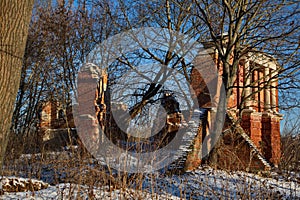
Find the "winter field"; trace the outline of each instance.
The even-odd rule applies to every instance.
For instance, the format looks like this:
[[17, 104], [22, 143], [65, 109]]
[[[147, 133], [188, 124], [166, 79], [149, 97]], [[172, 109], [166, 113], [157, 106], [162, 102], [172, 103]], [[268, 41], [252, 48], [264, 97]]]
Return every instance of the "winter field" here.
[[88, 156], [83, 157], [81, 152], [76, 149], [71, 150], [69, 149], [59, 152], [52, 152], [40, 154], [23, 154], [17, 159], [12, 159], [6, 162], [3, 175], [1, 181], [3, 192], [1, 199], [300, 199], [300, 174], [291, 172], [281, 172], [277, 171], [252, 173], [217, 170], [207, 166], [203, 166], [194, 171], [182, 173], [174, 173], [162, 171], [150, 174], [129, 174], [121, 173], [107, 167]]

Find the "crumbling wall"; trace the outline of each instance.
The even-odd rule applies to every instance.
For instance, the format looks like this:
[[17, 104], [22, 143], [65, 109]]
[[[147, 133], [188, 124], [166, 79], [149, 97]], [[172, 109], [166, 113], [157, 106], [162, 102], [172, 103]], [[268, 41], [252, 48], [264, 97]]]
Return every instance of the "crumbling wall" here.
[[[275, 87], [277, 85], [276, 80], [269, 83], [267, 81], [276, 68], [276, 64], [266, 56], [260, 56], [257, 60], [250, 58], [246, 58], [239, 63], [239, 68], [237, 72], [237, 78], [231, 95], [228, 101], [228, 109], [235, 110], [238, 115], [243, 107], [242, 116], [237, 116], [237, 120], [240, 117], [240, 123], [242, 127], [249, 136], [255, 145], [261, 153], [268, 161], [277, 166], [280, 160], [281, 153], [280, 134], [280, 122], [281, 116], [278, 112], [278, 90], [274, 87], [270, 87], [270, 84]], [[191, 71], [191, 86], [195, 93], [200, 108], [212, 108], [214, 105], [212, 97], [210, 96], [207, 84], [202, 76], [211, 76], [208, 74], [201, 74], [196, 68]], [[199, 161], [199, 149], [207, 133], [207, 127], [201, 126], [198, 132], [203, 132], [204, 134], [198, 134], [194, 142], [194, 147], [187, 160], [187, 168], [191, 169], [196, 168]], [[247, 163], [252, 162], [251, 167], [256, 168], [261, 167], [263, 170], [263, 165], [259, 164], [259, 160], [254, 161], [250, 160], [251, 148], [245, 147], [240, 143], [239, 147], [241, 151], [236, 151], [235, 155], [239, 156], [239, 163]], [[233, 168], [235, 164], [233, 162], [231, 167], [228, 160], [229, 156], [225, 156], [225, 152], [223, 158], [221, 153], [218, 159], [220, 163], [226, 163], [227, 168]], [[217, 52], [213, 58], [215, 58], [216, 66], [219, 66], [219, 71], [222, 71], [221, 66], [223, 66], [218, 63]], [[229, 137], [222, 137], [220, 144], [224, 143]], [[243, 92], [245, 96], [253, 94], [251, 98], [243, 99]], [[234, 150], [227, 145], [228, 153]], [[201, 58], [198, 62], [196, 58], [196, 66], [198, 63], [201, 67]], [[255, 66], [255, 70], [250, 71], [251, 67]], [[255, 84], [250, 87], [250, 83], [257, 83]]]

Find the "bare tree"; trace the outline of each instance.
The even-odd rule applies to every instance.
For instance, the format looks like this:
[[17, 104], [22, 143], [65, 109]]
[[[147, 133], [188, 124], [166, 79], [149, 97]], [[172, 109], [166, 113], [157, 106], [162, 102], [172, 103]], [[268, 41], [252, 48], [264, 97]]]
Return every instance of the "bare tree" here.
[[[285, 91], [298, 91], [299, 85], [299, 5], [296, 1], [266, 0], [261, 1], [247, 0], [188, 0], [182, 1], [176, 0], [154, 1], [96, 1], [80, 0], [76, 4], [72, 1], [48, 1], [35, 10], [31, 25], [30, 34], [26, 50], [26, 58], [23, 66], [21, 85], [18, 95], [14, 117], [15, 122], [14, 130], [22, 130], [18, 127], [30, 127], [37, 114], [39, 101], [56, 98], [69, 101], [74, 88], [74, 81], [76, 72], [81, 63], [87, 62], [87, 55], [95, 46], [111, 36], [135, 28], [156, 27], [186, 35], [196, 41], [204, 44], [209, 42], [218, 53], [219, 61], [219, 67], [223, 69], [221, 75], [226, 91], [226, 97], [220, 99], [220, 110], [224, 110], [237, 80], [238, 68], [241, 60], [250, 53], [269, 54], [274, 57], [282, 68], [278, 68], [277, 72], [267, 80], [261, 77], [259, 89], [264, 88], [265, 80], [270, 82], [280, 80], [278, 87], [284, 90], [282, 97], [289, 99], [287, 107], [300, 106], [296, 97]], [[138, 50], [118, 56], [115, 60], [108, 68], [110, 82], [112, 86], [126, 72], [133, 71], [142, 75], [134, 66], [145, 63], [152, 63], [163, 68], [152, 68], [149, 72], [157, 76], [142, 76], [139, 85], [124, 81], [131, 90], [126, 95], [131, 119], [141, 115], [160, 100], [160, 95], [166, 89], [163, 85], [169, 75], [164, 69], [176, 70], [188, 84], [191, 80], [191, 71], [194, 67], [192, 61], [174, 51], [174, 45], [185, 46], [180, 40], [168, 41], [170, 45], [163, 49], [148, 48], [132, 35], [133, 40], [140, 45]], [[244, 92], [247, 88], [259, 87], [257, 83], [250, 82], [242, 87], [243, 101], [253, 97], [254, 93], [249, 95]], [[239, 109], [243, 109], [245, 104], [241, 103]], [[194, 105], [186, 105], [190, 108]]]
[[13, 111], [14, 104], [19, 84], [20, 74], [27, 36], [28, 30], [28, 25], [30, 21], [31, 13], [32, 11], [33, 1], [4, 1], [6, 0], [0, 2], [1, 33], [0, 53], [1, 57], [1, 61], [0, 75], [1, 73], [0, 89], [1, 93], [0, 98], [0, 106], [1, 110], [0, 123], [0, 128], [1, 132], [0, 139], [1, 146], [0, 151], [0, 167], [2, 167], [3, 161], [3, 157], [5, 152], [9, 134], [9, 128], [10, 128]]
[[[242, 100], [237, 106], [240, 112], [249, 105], [244, 102], [255, 98], [263, 90], [270, 90], [279, 87], [286, 93], [287, 85], [291, 86], [291, 84], [284, 85], [285, 80], [290, 81], [298, 78], [297, 68], [299, 67], [299, 43], [297, 42], [299, 35], [299, 3], [292, 1], [263, 1], [241, 0], [236, 1], [230, 0], [211, 1], [207, 0], [195, 1], [196, 8], [194, 14], [198, 20], [204, 23], [205, 28], [203, 34], [207, 35], [217, 52], [219, 61], [219, 66], [222, 70], [221, 74], [226, 93], [226, 99], [223, 105], [227, 105], [233, 89], [237, 87], [236, 83], [238, 79], [241, 61], [253, 57], [265, 56], [262, 60], [266, 63], [268, 57], [280, 66], [275, 69], [273, 73], [266, 72], [255, 81], [244, 81], [243, 86], [238, 86], [238, 90], [241, 90]], [[251, 76], [257, 68], [254, 66], [249, 67], [247, 76]], [[264, 102], [264, 110], [270, 109], [268, 102]], [[290, 103], [297, 106], [297, 101], [289, 102]], [[279, 86], [276, 85], [279, 78]]]
[[[274, 73], [265, 74], [255, 81], [245, 82], [242, 86], [238, 86], [241, 91], [241, 102], [237, 106], [240, 112], [246, 107], [245, 101], [250, 99], [265, 89], [274, 89], [278, 88], [282, 90], [281, 97], [295, 100], [286, 102], [289, 108], [299, 105], [297, 98], [299, 94], [292, 96], [287, 89], [291, 88], [295, 93], [299, 86], [299, 3], [295, 1], [276, 1], [266, 0], [262, 1], [244, 0], [200, 0], [188, 1], [167, 0], [163, 1], [146, 1], [142, 2], [132, 1], [119, 1], [114, 4], [114, 9], [107, 9], [115, 12], [110, 20], [122, 31], [143, 27], [158, 27], [185, 34], [204, 44], [209, 44], [218, 57], [217, 63], [226, 93], [224, 97], [219, 98], [217, 116], [222, 116], [234, 89], [237, 88], [236, 82], [240, 72], [239, 68], [242, 61], [250, 57], [259, 55], [272, 60], [278, 65]], [[172, 69], [176, 69], [190, 82], [190, 73], [193, 65], [182, 56], [177, 55], [172, 46], [164, 51], [146, 48], [141, 41], [139, 50], [118, 57], [115, 65], [111, 65], [110, 74], [116, 74], [109, 78], [113, 78], [127, 71], [134, 70], [137, 65], [148, 62], [158, 63]], [[163, 89], [163, 81], [158, 83], [153, 80], [163, 80], [165, 73], [157, 73], [157, 77], [153, 78], [150, 84], [140, 85], [137, 90], [131, 93], [133, 100], [129, 108], [131, 118], [136, 117], [157, 100], [159, 92]], [[213, 132], [221, 132], [223, 128], [222, 118], [216, 120]], [[251, 66], [247, 77], [256, 70], [255, 66]], [[279, 79], [279, 85], [271, 83], [276, 83]], [[251, 88], [252, 92], [245, 92]]]
[[300, 119], [295, 117], [299, 113], [294, 113], [290, 111], [289, 111], [285, 117], [285, 122], [283, 125], [282, 132], [282, 136], [281, 140], [282, 144], [282, 159], [280, 165], [280, 169], [285, 172], [290, 176], [294, 176], [292, 174], [296, 171], [300, 170], [299, 166], [300, 160], [300, 150], [299, 146], [300, 140]]
[[[132, 35], [132, 39], [139, 45], [135, 51], [115, 58], [117, 60], [109, 66], [109, 73], [113, 75], [110, 76], [112, 84], [121, 75], [131, 70], [135, 70], [140, 75], [145, 72], [138, 72], [135, 67], [141, 64], [151, 62], [157, 67], [156, 75], [155, 77], [151, 77], [143, 76], [144, 82], [150, 84], [142, 84], [139, 86], [136, 85], [136, 90], [131, 92], [133, 98], [130, 106], [129, 104], [131, 118], [135, 117], [140, 113], [141, 113], [144, 107], [157, 101], [160, 93], [164, 90], [163, 84], [167, 80], [168, 72], [164, 69], [171, 69], [179, 71], [185, 78], [188, 83], [190, 80], [189, 74], [192, 67], [190, 60], [185, 60], [184, 56], [173, 50], [174, 46], [179, 45], [183, 46], [182, 41], [174, 36], [174, 41], [165, 41], [170, 45], [163, 49], [152, 49], [148, 47]], [[183, 2], [178, 5], [171, 1], [151, 1], [137, 2], [139, 1], [123, 2], [119, 1], [114, 5], [110, 5], [107, 9], [110, 15], [110, 19], [119, 31], [125, 31], [133, 28], [156, 27], [175, 32], [179, 32], [183, 34], [187, 33], [194, 36], [196, 35], [195, 30], [192, 25], [190, 19], [193, 17], [189, 13], [192, 6], [192, 1], [187, 1]], [[152, 73], [156, 70], [153, 67]], [[150, 40], [148, 36], [144, 35], [146, 37]], [[164, 66], [160, 68], [159, 66]]]
[[[177, 31], [186, 34], [200, 42], [205, 43], [209, 41], [218, 52], [219, 67], [223, 69], [221, 75], [226, 92], [226, 104], [228, 99], [231, 95], [237, 79], [239, 65], [242, 59], [251, 54], [271, 55], [283, 67], [277, 69], [277, 73], [273, 73], [270, 78], [261, 77], [259, 85], [258, 91], [264, 87], [266, 81], [271, 82], [288, 78], [287, 80], [293, 80], [294, 87], [299, 84], [297, 77], [299, 62], [299, 45], [297, 41], [299, 33], [299, 4], [294, 1], [246, 1], [242, 0], [236, 1], [227, 0], [213, 1], [208, 0], [192, 1], [173, 1], [168, 0], [160, 2], [154, 1], [144, 1], [143, 3], [134, 1], [126, 2], [117, 2], [114, 9], [108, 8], [108, 12], [115, 11], [110, 20], [122, 31], [134, 28], [149, 26], [154, 27], [166, 28], [173, 31]], [[152, 50], [141, 47], [143, 54], [139, 51], [135, 57], [136, 58], [146, 57], [150, 60], [166, 65], [172, 63], [176, 63], [175, 58], [181, 60], [175, 68], [179, 69], [189, 82], [189, 69], [193, 66], [181, 57], [176, 57], [170, 48], [166, 54], [159, 55]], [[152, 85], [144, 95], [144, 99], [133, 106], [130, 112], [133, 118], [138, 113], [145, 104], [147, 97], [152, 98], [154, 95], [147, 95], [153, 90], [153, 94], [159, 91], [159, 86]], [[119, 65], [123, 64], [127, 69], [131, 69], [134, 65], [132, 54], [118, 58]], [[244, 89], [255, 87], [255, 83], [251, 82], [242, 87], [243, 101], [250, 98], [255, 94], [245, 94]], [[283, 80], [279, 85], [280, 88], [287, 88]], [[240, 108], [242, 111], [244, 103], [240, 103]]]
[[[204, 23], [209, 37], [208, 39], [214, 43], [215, 47], [218, 51], [218, 55], [221, 61], [223, 70], [222, 75], [224, 85], [227, 92], [227, 100], [231, 94], [237, 75], [239, 63], [243, 57], [247, 56], [250, 52], [255, 53], [268, 54], [274, 57], [283, 68], [278, 69], [279, 77], [287, 78], [296, 77], [299, 54], [299, 43], [297, 42], [299, 34], [299, 4], [294, 1], [263, 1], [241, 0], [237, 1], [227, 0], [215, 1], [202, 0], [194, 2], [197, 7], [195, 14], [199, 20]], [[271, 81], [278, 78], [278, 74], [274, 74], [268, 81]], [[251, 83], [244, 88], [254, 86]], [[243, 99], [252, 97], [248, 96]]]
[[[72, 1], [36, 1], [33, 11], [33, 15], [30, 23], [28, 39], [26, 44], [24, 60], [22, 67], [20, 86], [17, 95], [13, 117], [13, 123], [11, 129], [12, 133], [11, 144], [16, 138], [21, 141], [16, 150], [21, 152], [24, 146], [33, 144], [33, 147], [39, 147], [36, 140], [36, 133], [38, 130], [41, 107], [42, 103], [48, 101], [60, 101], [64, 108], [70, 106], [72, 96], [76, 92], [75, 87], [75, 79], [77, 71], [82, 64], [86, 61], [86, 57], [93, 47], [111, 34], [113, 27], [104, 17], [108, 14], [101, 9], [92, 9], [92, 5], [90, 1], [84, 0], [78, 1], [76, 4]], [[9, 145], [13, 148], [17, 145]]]

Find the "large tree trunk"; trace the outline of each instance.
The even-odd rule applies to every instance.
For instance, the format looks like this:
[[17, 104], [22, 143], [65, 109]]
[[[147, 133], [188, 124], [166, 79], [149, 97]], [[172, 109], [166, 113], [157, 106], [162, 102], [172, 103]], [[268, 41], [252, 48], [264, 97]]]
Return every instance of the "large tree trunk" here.
[[2, 168], [4, 155], [7, 144], [15, 100], [19, 85], [22, 62], [24, 54], [28, 31], [28, 27], [31, 17], [34, 0], [1, 0], [0, 3], [0, 146], [0, 171]]

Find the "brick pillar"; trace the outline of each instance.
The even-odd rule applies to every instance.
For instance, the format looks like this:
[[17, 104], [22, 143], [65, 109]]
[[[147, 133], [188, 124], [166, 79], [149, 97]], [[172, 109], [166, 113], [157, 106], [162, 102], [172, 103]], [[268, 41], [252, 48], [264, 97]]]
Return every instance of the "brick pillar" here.
[[250, 125], [251, 113], [254, 111], [250, 110], [244, 110], [242, 114], [242, 118], [241, 125], [242, 127], [249, 136], [250, 134]]
[[197, 69], [192, 69], [191, 76], [191, 90], [195, 92], [194, 93], [193, 99], [197, 99], [198, 103], [197, 107], [207, 107], [211, 106], [212, 102], [211, 101], [210, 91], [208, 89], [207, 84], [204, 79], [200, 73]]
[[53, 100], [55, 101], [51, 101], [50, 103], [51, 113], [50, 128], [56, 129], [57, 127], [57, 122], [56, 124], [57, 118], [57, 101]]
[[241, 125], [245, 131], [245, 132], [249, 134], [250, 137], [253, 142], [258, 148], [260, 151], [261, 149], [262, 138], [261, 127], [261, 121], [262, 117], [261, 113], [259, 113], [249, 109], [250, 110], [244, 110], [242, 114], [242, 121]]
[[201, 155], [202, 141], [203, 127], [201, 126], [199, 126], [197, 136], [195, 137], [194, 142], [191, 148], [192, 148], [192, 150], [189, 154], [188, 152], [187, 158], [185, 164], [185, 171], [188, 170], [193, 170], [197, 168], [201, 163], [201, 158], [200, 160]]
[[269, 160], [272, 158], [272, 152], [271, 135], [271, 114], [266, 112], [262, 116], [262, 142], [262, 152], [266, 159]]
[[88, 149], [93, 151], [97, 149], [99, 144], [100, 138], [99, 130], [96, 117], [95, 102], [94, 102], [97, 85], [98, 75], [94, 73], [96, 67], [87, 65], [78, 73], [78, 101], [79, 107], [76, 108], [77, 112], [77, 115], [74, 115], [78, 133], [84, 145]]
[[66, 110], [66, 115], [68, 123], [68, 126], [72, 128], [75, 128], [75, 125], [73, 115], [73, 110], [72, 106], [68, 106]]
[[276, 115], [269, 113], [264, 113], [262, 119], [262, 129], [264, 150], [263, 153], [266, 158], [267, 159], [276, 166], [279, 164], [281, 155], [281, 149], [280, 122], [281, 116]]
[[270, 160], [275, 166], [279, 166], [278, 165], [280, 161], [281, 153], [281, 144], [280, 127], [280, 122], [281, 116], [279, 116], [273, 115], [273, 116], [270, 121], [271, 123], [271, 139], [272, 153], [272, 157]]
[[42, 106], [40, 126], [42, 128], [46, 128], [46, 129], [50, 127], [51, 123], [51, 104], [52, 103], [48, 102], [42, 105]]
[[84, 72], [80, 72], [78, 76], [78, 85], [79, 83], [78, 90], [78, 103], [80, 104], [78, 112], [87, 114], [85, 113], [91, 114], [96, 117], [94, 101], [97, 84], [97, 79], [92, 77], [90, 72], [86, 71], [82, 71]]
[[256, 146], [261, 150], [262, 135], [261, 132], [261, 113], [253, 113], [251, 117], [251, 128], [250, 137]]

